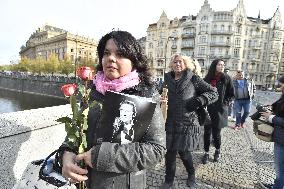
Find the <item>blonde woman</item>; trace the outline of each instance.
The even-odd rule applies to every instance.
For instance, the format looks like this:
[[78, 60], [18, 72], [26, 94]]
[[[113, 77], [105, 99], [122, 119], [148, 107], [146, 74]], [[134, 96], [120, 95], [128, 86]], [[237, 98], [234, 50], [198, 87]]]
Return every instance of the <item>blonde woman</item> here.
[[180, 54], [176, 54], [171, 58], [170, 69], [171, 71], [165, 74], [164, 82], [164, 86], [167, 85], [168, 91], [168, 109], [165, 129], [166, 131], [166, 142], [167, 152], [165, 157], [166, 161], [166, 168], [165, 183], [160, 188], [164, 189], [171, 188], [173, 185], [176, 167], [176, 155], [178, 153], [188, 173], [187, 186], [191, 187], [195, 186], [195, 171], [192, 158], [191, 151], [195, 150], [199, 145], [199, 144], [202, 139], [201, 127], [198, 119], [197, 110], [202, 107], [212, 103], [218, 98], [216, 89], [195, 74], [194, 74], [192, 70], [197, 71], [201, 67], [191, 58]]

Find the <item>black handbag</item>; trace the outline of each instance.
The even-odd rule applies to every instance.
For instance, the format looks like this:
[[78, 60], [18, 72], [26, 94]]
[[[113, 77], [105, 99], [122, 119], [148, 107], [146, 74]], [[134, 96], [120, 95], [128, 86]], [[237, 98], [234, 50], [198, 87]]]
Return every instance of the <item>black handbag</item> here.
[[199, 122], [201, 126], [207, 125], [211, 124], [211, 118], [208, 112], [206, 107], [201, 107], [197, 109], [198, 119]]
[[[62, 176], [62, 166], [60, 165], [59, 158], [59, 153], [66, 151], [70, 151], [75, 153], [77, 152], [75, 152], [69, 148], [65, 147], [60, 147], [60, 148], [52, 152], [47, 158], [30, 162], [27, 166], [21, 178], [17, 184], [12, 188], [15, 189], [28, 189], [32, 188], [47, 189], [77, 189], [76, 185], [72, 184]], [[55, 156], [55, 158], [51, 157]]]

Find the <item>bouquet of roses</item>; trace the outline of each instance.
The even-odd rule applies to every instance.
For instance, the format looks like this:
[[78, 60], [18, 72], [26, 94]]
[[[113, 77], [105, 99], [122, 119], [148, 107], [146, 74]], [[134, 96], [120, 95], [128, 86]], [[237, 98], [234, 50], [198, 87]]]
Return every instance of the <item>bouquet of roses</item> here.
[[[91, 90], [88, 86], [88, 82], [94, 78], [94, 74], [93, 70], [89, 67], [80, 67], [77, 71], [77, 75], [82, 80], [75, 84], [66, 84], [61, 87], [61, 91], [64, 93], [65, 97], [69, 98], [72, 110], [72, 117], [60, 117], [57, 121], [65, 124], [65, 130], [67, 134], [65, 142], [67, 143], [70, 148], [78, 150], [78, 153], [84, 153], [87, 147], [86, 135], [85, 132], [88, 127], [87, 123], [87, 119], [89, 108], [94, 106], [96, 104], [96, 100], [89, 105], [89, 95]], [[80, 98], [80, 104], [76, 102]]]

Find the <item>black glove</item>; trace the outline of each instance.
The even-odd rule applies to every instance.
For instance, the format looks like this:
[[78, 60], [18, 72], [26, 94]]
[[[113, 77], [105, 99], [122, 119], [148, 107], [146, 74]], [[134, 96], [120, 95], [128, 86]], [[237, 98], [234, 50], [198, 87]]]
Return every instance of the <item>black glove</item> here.
[[186, 102], [186, 108], [188, 112], [192, 112], [197, 110], [198, 108], [202, 106], [202, 104], [200, 100], [198, 98], [194, 97], [190, 99]]

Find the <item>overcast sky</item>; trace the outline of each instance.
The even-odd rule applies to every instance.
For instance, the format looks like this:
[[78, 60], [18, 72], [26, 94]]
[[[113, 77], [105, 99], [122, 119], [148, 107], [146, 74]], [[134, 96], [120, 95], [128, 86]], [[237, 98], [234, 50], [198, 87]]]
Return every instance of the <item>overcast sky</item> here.
[[[6, 64], [11, 61], [19, 58], [19, 51], [22, 44], [23, 46], [30, 36], [37, 28], [42, 26], [47, 23], [63, 29], [75, 34], [83, 35], [89, 37], [99, 40], [101, 36], [115, 28], [115, 29], [126, 30], [133, 34], [137, 39], [146, 35], [146, 31], [149, 24], [157, 22], [163, 10], [165, 11], [169, 19], [180, 18], [184, 16], [197, 14], [205, 0], [111, 0], [50, 0], [46, 1], [40, 0], [0, 0], [0, 64]], [[257, 17], [260, 9], [261, 18], [266, 19], [271, 18], [279, 5], [283, 25], [284, 23], [284, 0], [243, 0], [247, 15], [253, 17]], [[228, 11], [235, 8], [239, 0], [207, 0], [214, 11]]]

